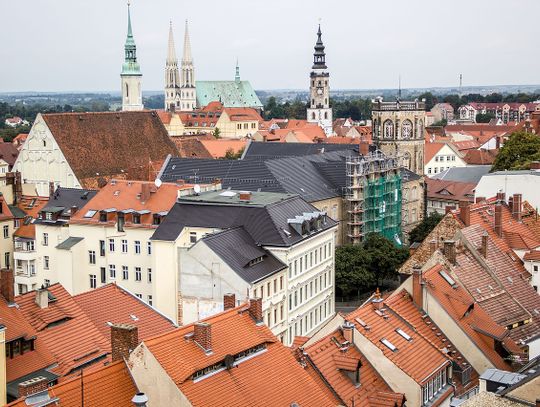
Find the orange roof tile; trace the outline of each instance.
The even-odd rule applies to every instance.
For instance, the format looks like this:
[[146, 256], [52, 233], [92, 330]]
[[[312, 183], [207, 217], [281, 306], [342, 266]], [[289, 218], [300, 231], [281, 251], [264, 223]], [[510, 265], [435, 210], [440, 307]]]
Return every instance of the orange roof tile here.
[[[49, 197], [23, 196], [20, 202], [17, 203], [17, 207], [25, 212], [32, 220], [37, 218], [41, 209], [47, 205]], [[27, 224], [26, 220], [25, 222], [21, 222], [20, 226], [14, 233], [14, 237], [20, 237], [30, 239], [35, 239], [35, 224], [29, 220]]]
[[425, 181], [427, 188], [427, 193], [428, 199], [439, 199], [445, 201], [454, 201], [458, 203], [463, 200], [474, 201], [474, 189], [477, 184], [437, 179], [426, 177]]
[[498, 150], [470, 150], [466, 152], [466, 153], [463, 159], [467, 164], [472, 165], [491, 165], [494, 163]]
[[245, 149], [248, 140], [239, 140], [217, 139], [211, 140], [201, 140], [202, 144], [211, 155], [214, 158], [224, 158], [227, 152], [231, 151], [236, 154]]
[[[235, 406], [252, 405], [256, 406], [289, 405], [294, 402], [300, 405], [327, 406], [335, 405], [326, 392], [321, 389], [296, 361], [292, 355], [272, 334], [266, 326], [255, 324], [249, 313], [239, 307], [208, 318], [204, 321], [211, 325], [212, 353], [207, 355], [199, 346], [185, 336], [193, 332], [195, 326], [191, 325], [180, 328], [175, 331], [144, 342], [168, 374], [193, 405], [218, 406]], [[236, 365], [234, 369], [220, 371], [194, 381], [191, 377], [194, 373], [224, 360], [226, 355], [235, 355], [258, 346], [265, 348]]]
[[446, 143], [436, 142], [427, 142], [429, 143], [425, 143], [424, 153], [425, 157], [425, 162], [426, 164], [430, 162], [433, 157], [444, 147]]
[[110, 337], [110, 327], [109, 323], [118, 324], [129, 324], [137, 327], [139, 339], [142, 340], [171, 331], [176, 328], [176, 325], [166, 317], [140, 299], [126, 290], [113, 283], [110, 283], [99, 288], [76, 295], [73, 298], [105, 338]]
[[540, 261], [540, 250], [532, 250], [529, 252], [525, 253], [524, 257], [522, 258], [526, 261]]

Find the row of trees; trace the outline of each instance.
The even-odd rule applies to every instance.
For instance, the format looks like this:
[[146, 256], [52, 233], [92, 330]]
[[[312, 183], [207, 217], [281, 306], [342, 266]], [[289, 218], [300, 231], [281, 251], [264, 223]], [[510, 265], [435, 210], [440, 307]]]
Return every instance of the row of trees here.
[[417, 97], [420, 99], [426, 98], [426, 106], [429, 111], [436, 103], [449, 103], [457, 110], [460, 106], [465, 105], [471, 102], [477, 102], [496, 103], [505, 102], [509, 103], [513, 102], [524, 103], [534, 102], [540, 98], [540, 94], [529, 94], [525, 93], [509, 94], [504, 95], [499, 93], [493, 93], [486, 95], [472, 93], [464, 95], [452, 94], [441, 96], [443, 95], [434, 95], [430, 92], [424, 92]]
[[540, 138], [537, 134], [533, 134], [521, 131], [512, 134], [502, 147], [497, 156], [492, 167], [492, 171], [513, 170], [521, 170], [530, 168], [531, 161], [540, 161]]

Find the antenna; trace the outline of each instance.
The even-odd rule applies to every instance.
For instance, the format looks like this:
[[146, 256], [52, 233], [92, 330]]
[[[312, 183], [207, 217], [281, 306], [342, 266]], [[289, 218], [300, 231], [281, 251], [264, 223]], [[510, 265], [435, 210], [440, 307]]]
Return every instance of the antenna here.
[[463, 76], [461, 72], [459, 75], [459, 93], [460, 97], [462, 93], [462, 82]]
[[398, 80], [398, 100], [400, 100], [402, 95], [401, 88], [401, 76], [399, 73]]

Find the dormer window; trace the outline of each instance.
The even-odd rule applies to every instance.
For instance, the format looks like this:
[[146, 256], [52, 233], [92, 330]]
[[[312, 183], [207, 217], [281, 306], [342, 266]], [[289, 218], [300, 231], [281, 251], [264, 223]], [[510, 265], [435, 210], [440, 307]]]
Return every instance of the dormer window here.
[[101, 211], [100, 214], [99, 221], [102, 222], [107, 222], [107, 213], [103, 211]]
[[153, 217], [153, 225], [160, 225], [161, 223], [161, 216], [158, 214], [154, 214]]
[[309, 233], [309, 225], [307, 221], [306, 221], [302, 223], [302, 235], [305, 235]]
[[124, 232], [125, 217], [124, 213], [118, 212], [117, 215], [117, 230], [120, 232]]
[[264, 256], [259, 256], [254, 259], [250, 260], [248, 264], [248, 267], [250, 267], [257, 264], [262, 262], [264, 258]]
[[133, 223], [136, 224], [140, 224], [141, 222], [141, 215], [137, 213], [134, 213], [133, 216]]
[[48, 220], [52, 220], [52, 213], [50, 212], [45, 212], [45, 219]]

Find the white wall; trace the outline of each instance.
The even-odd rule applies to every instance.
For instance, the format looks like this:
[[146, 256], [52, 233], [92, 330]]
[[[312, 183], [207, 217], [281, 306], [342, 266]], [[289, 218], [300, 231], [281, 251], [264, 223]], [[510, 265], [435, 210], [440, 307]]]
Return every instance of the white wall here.
[[516, 193], [521, 193], [523, 196], [523, 201], [527, 201], [535, 208], [540, 209], [540, 172], [536, 172], [532, 171], [528, 173], [510, 171], [507, 173], [497, 173], [485, 175], [481, 178], [475, 189], [475, 196], [488, 198], [495, 196], [500, 191], [505, 192], [507, 198]]

